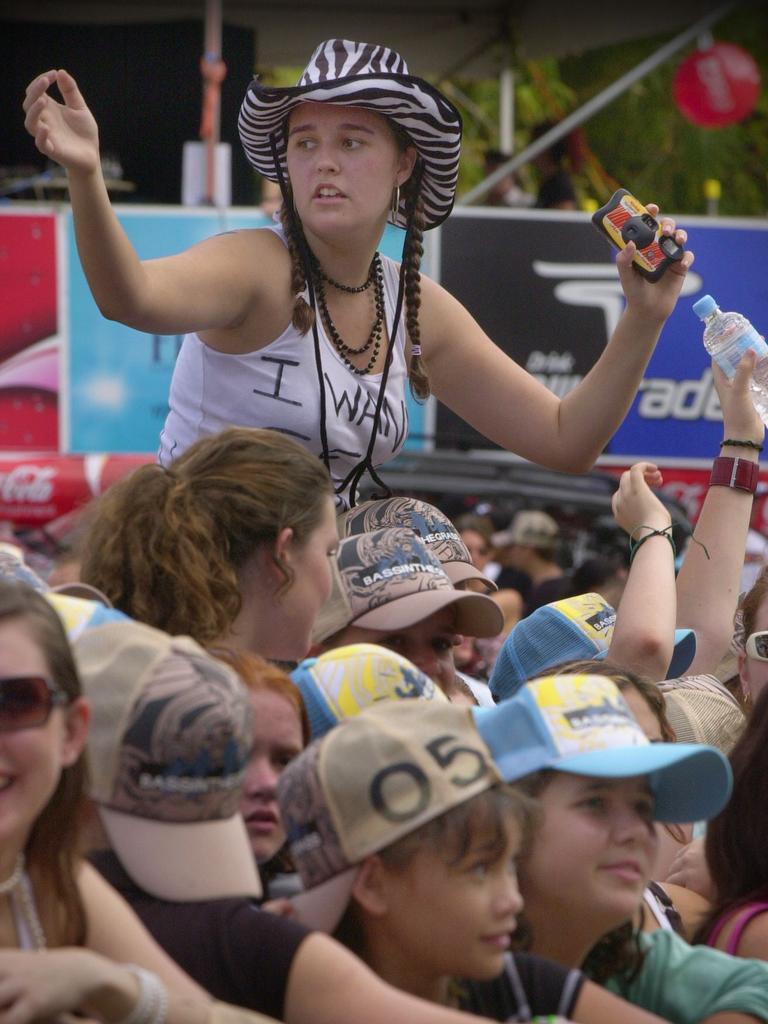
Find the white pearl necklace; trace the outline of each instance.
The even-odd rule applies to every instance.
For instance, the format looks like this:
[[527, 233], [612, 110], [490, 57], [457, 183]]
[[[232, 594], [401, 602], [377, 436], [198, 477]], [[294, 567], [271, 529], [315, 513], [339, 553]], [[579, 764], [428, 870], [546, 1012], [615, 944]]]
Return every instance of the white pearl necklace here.
[[46, 937], [37, 909], [32, 884], [26, 872], [22, 871], [19, 881], [15, 889], [11, 891], [9, 897], [12, 902], [17, 921], [21, 918], [26, 926], [33, 949], [38, 950], [46, 949]]
[[37, 910], [32, 884], [27, 874], [23, 873], [21, 880], [15, 895], [18, 900], [24, 918], [30, 933], [35, 950], [44, 950], [46, 946], [46, 937]]
[[16, 889], [22, 877], [25, 866], [25, 860], [24, 853], [20, 852], [17, 856], [13, 872], [7, 879], [0, 883], [0, 895], [6, 895]]

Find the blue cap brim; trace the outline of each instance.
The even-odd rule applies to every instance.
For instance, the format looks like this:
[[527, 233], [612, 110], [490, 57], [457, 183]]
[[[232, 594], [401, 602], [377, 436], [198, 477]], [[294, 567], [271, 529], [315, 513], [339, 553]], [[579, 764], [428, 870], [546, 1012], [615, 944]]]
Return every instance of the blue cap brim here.
[[[675, 633], [673, 653], [671, 661], [664, 679], [673, 679], [684, 675], [692, 663], [696, 653], [696, 635], [692, 629], [676, 629]], [[592, 660], [602, 661], [610, 656], [610, 648], [592, 655]]]
[[662, 822], [676, 822], [683, 823], [710, 819], [724, 807], [731, 793], [732, 775], [728, 759], [718, 749], [697, 744], [667, 743], [656, 743], [645, 746], [616, 748], [590, 751], [557, 761], [551, 767], [558, 771], [602, 778], [628, 778], [636, 776], [648, 776], [650, 786], [655, 798], [653, 819]]
[[696, 636], [694, 631], [690, 629], [676, 629], [673, 654], [665, 679], [672, 679], [677, 678], [685, 674], [693, 661], [696, 653]]
[[605, 778], [624, 778], [647, 775], [655, 798], [654, 819], [664, 822], [688, 822], [708, 819], [720, 811], [731, 793], [732, 775], [728, 759], [716, 748], [693, 744], [667, 743], [641, 743], [589, 751], [567, 757], [561, 755], [544, 724], [541, 714], [529, 690], [523, 689], [513, 697], [492, 708], [472, 708], [476, 726], [487, 746], [504, 781], [513, 782], [533, 772], [548, 769]]

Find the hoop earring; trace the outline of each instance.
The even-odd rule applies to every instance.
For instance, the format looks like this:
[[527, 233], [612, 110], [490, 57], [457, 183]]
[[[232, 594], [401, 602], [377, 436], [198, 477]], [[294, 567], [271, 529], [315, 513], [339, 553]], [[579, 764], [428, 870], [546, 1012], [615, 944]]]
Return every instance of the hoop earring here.
[[400, 201], [400, 186], [398, 184], [393, 188], [391, 206], [391, 214], [393, 219], [396, 220], [399, 215]]

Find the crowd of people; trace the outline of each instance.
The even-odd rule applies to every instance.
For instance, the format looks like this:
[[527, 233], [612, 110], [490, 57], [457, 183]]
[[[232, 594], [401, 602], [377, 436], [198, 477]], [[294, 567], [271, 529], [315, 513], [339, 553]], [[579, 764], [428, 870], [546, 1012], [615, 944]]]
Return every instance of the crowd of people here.
[[[239, 124], [253, 168], [281, 186], [280, 226], [225, 234], [175, 256], [141, 263], [122, 232], [101, 181], [97, 127], [73, 78], [63, 70], [42, 73], [29, 87], [24, 110], [37, 147], [67, 171], [81, 261], [102, 312], [144, 330], [186, 333], [158, 459], [110, 487], [84, 514], [76, 579], [52, 588], [11, 545], [0, 548], [0, 1022], [89, 1019], [111, 1024], [286, 1021], [290, 1024], [568, 1020], [583, 1024], [744, 1024], [768, 1020], [768, 887], [760, 795], [768, 714], [768, 572], [738, 601], [764, 426], [749, 397], [750, 357], [744, 357], [732, 382], [712, 369], [723, 413], [723, 444], [691, 542], [678, 554], [657, 466], [640, 461], [623, 474], [613, 499], [613, 518], [628, 540], [626, 562], [565, 573], [557, 558], [558, 522], [543, 509], [524, 509], [506, 526], [474, 514], [455, 524], [438, 508], [404, 494], [356, 501], [360, 479], [403, 445], [405, 380], [423, 398], [430, 390], [499, 443], [531, 459], [576, 473], [588, 467], [621, 421], [692, 261], [690, 252], [654, 285], [632, 271], [632, 245], [616, 258], [627, 308], [599, 363], [575, 391], [559, 401], [491, 343], [466, 310], [419, 271], [422, 232], [449, 214], [456, 182], [461, 120], [455, 108], [389, 49], [335, 39], [320, 45], [295, 88], [248, 87]], [[375, 247], [387, 218], [407, 229], [402, 264], [379, 257]], [[686, 234], [664, 219], [664, 230], [682, 244]]]

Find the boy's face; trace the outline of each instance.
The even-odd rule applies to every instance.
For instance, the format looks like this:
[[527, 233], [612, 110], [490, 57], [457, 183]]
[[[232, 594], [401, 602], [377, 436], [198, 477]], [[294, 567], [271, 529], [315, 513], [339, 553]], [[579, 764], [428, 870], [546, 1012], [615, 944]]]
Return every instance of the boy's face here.
[[501, 850], [494, 838], [483, 830], [475, 836], [467, 853], [457, 861], [451, 861], [450, 854], [437, 850], [429, 843], [423, 843], [405, 867], [384, 865], [382, 873], [386, 907], [385, 916], [373, 920], [370, 927], [383, 928], [405, 963], [423, 978], [432, 980], [447, 976], [490, 980], [501, 973], [522, 902], [517, 883], [516, 860], [521, 841], [521, 830], [511, 814], [505, 814], [505, 841]]

